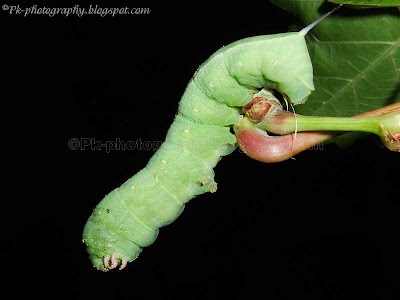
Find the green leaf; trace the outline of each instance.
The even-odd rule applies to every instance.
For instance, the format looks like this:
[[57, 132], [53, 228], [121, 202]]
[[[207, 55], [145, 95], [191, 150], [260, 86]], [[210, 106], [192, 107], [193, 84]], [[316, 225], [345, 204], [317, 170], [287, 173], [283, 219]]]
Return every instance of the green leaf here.
[[354, 6], [359, 7], [364, 7], [368, 8], [375, 7], [400, 7], [400, 0], [327, 0], [330, 2], [338, 4], [342, 4]]
[[[397, 8], [358, 10], [341, 7], [340, 9], [317, 25], [307, 34], [306, 38], [314, 70], [314, 81], [316, 89], [311, 95], [304, 105], [296, 105], [296, 112], [306, 115], [339, 116], [350, 116], [400, 101], [400, 14]], [[311, 23], [323, 14], [332, 9], [333, 5], [325, 5], [324, 0], [272, 0], [273, 3], [295, 14], [307, 25]]]

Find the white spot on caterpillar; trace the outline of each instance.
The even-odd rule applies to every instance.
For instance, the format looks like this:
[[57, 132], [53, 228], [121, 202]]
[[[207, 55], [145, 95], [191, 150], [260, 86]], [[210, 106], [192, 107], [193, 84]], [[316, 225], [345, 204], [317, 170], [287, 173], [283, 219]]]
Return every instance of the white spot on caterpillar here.
[[275, 67], [278, 63], [278, 59], [276, 59], [273, 63], [273, 64]]
[[102, 213], [103, 212], [99, 211], [98, 214], [101, 215]]
[[134, 187], [136, 186], [132, 185], [129, 187], [133, 190], [136, 188]]
[[209, 86], [212, 88], [215, 86], [211, 83], [209, 83]]
[[194, 108], [193, 110], [194, 112], [198, 112], [198, 109]]
[[243, 64], [239, 59], [238, 64], [240, 68], [241, 66], [242, 68]]
[[166, 164], [166, 161], [164, 160], [160, 161], [164, 164]]
[[185, 133], [189, 133], [189, 130], [185, 129], [184, 131]]

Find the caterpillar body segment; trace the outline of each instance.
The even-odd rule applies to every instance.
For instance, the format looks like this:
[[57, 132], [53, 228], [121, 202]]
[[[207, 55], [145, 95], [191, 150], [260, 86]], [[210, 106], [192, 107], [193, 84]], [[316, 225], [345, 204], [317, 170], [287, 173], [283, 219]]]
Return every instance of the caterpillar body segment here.
[[251, 101], [255, 92], [262, 88], [273, 88], [288, 96], [293, 104], [303, 103], [314, 89], [312, 66], [304, 36], [298, 33], [286, 33], [253, 37], [237, 41], [222, 48], [215, 53], [204, 63], [200, 67], [195, 76], [194, 80], [205, 95], [229, 106], [241, 107]]
[[213, 169], [222, 157], [231, 153], [237, 146], [235, 135], [230, 131], [231, 127], [238, 123], [242, 106], [247, 104], [261, 88], [274, 88], [287, 96], [293, 104], [303, 103], [314, 88], [312, 67], [304, 36], [298, 33], [281, 34], [261, 36], [240, 40], [220, 49], [201, 65], [189, 83], [178, 106], [178, 113], [168, 131], [165, 141], [149, 161], [145, 168], [107, 195], [97, 206], [90, 217], [84, 229], [83, 237], [93, 265], [98, 269], [106, 271], [121, 264], [121, 268], [138, 256], [143, 248], [153, 243], [160, 228], [173, 222], [182, 212], [186, 203], [196, 196], [208, 192], [216, 192]]

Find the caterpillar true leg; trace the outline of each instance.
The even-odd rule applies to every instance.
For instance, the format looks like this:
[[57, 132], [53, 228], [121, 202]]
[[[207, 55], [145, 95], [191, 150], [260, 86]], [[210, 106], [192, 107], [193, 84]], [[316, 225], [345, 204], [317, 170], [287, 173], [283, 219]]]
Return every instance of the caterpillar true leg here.
[[109, 267], [109, 263], [110, 257], [108, 256], [104, 256], [103, 260], [104, 266], [107, 270]]
[[124, 269], [126, 267], [127, 263], [127, 261], [126, 260], [122, 260], [122, 263], [119, 269], [120, 270]]
[[111, 264], [110, 269], [113, 269], [118, 266], [118, 262], [116, 258], [116, 254], [114, 252], [111, 257]]

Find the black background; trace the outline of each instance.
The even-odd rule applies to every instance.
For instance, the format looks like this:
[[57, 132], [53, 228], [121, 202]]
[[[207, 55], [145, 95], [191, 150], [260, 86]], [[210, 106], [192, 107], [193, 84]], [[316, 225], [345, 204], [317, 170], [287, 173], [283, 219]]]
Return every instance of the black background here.
[[[109, 2], [100, 7], [151, 7], [151, 15], [117, 16], [78, 16], [10, 15], [1, 10], [0, 18], [5, 24], [1, 32], [2, 81], [4, 149], [10, 153], [3, 158], [12, 168], [3, 168], [7, 183], [4, 189], [12, 195], [3, 198], [5, 219], [2, 258], [17, 275], [15, 295], [65, 297], [72, 299], [136, 299], [144, 297], [162, 299], [245, 299], [259, 297], [271, 299], [332, 299], [355, 298], [394, 299], [399, 297], [399, 217], [397, 155], [379, 147], [367, 140], [362, 140], [346, 150], [327, 144], [317, 150], [306, 151], [292, 160], [276, 164], [264, 164], [254, 161], [237, 151], [221, 160], [215, 170], [218, 192], [197, 197], [187, 205], [184, 212], [173, 224], [161, 229], [158, 239], [122, 271], [103, 273], [91, 267], [81, 239], [82, 228], [95, 205], [108, 193], [142, 168], [154, 153], [154, 149], [113, 150], [97, 149], [72, 150], [68, 143], [72, 138], [102, 141], [139, 141], [156, 144], [163, 140], [176, 112], [178, 102], [189, 80], [199, 65], [221, 46], [245, 37], [284, 32], [294, 19], [291, 15], [267, 2], [261, 4], [232, 2], [217, 8], [215, 3], [184, 3], [180, 5], [143, 3], [118, 4]], [[61, 1], [56, 4], [43, 3], [49, 7], [72, 7], [71, 2]], [[35, 3], [19, 5], [27, 7]]]

